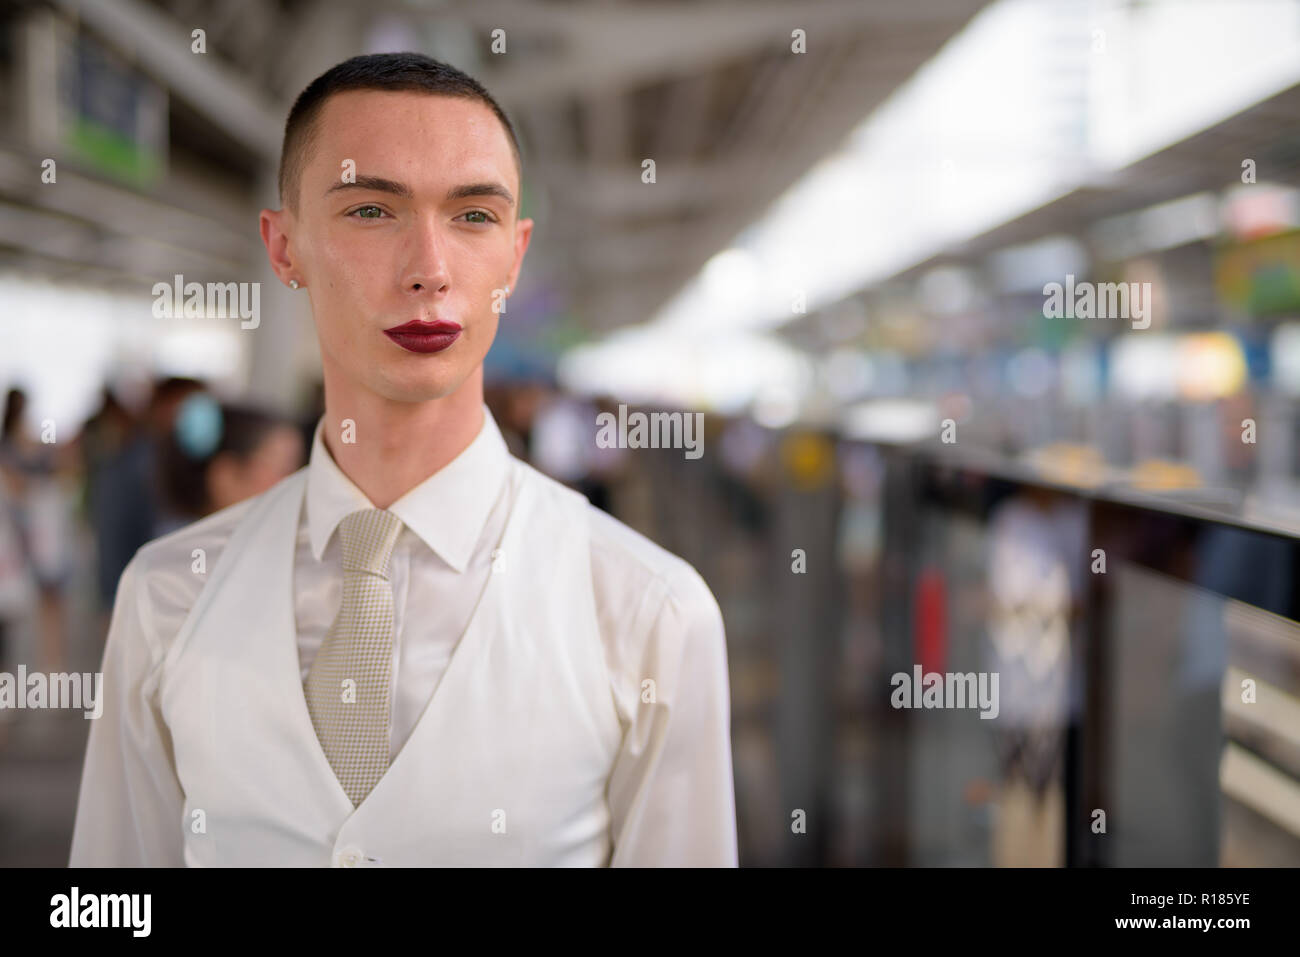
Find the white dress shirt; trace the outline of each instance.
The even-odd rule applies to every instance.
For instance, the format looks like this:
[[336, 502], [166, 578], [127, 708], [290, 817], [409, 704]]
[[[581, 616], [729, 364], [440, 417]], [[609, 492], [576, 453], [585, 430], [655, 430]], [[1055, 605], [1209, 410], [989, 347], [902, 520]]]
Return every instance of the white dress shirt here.
[[[677, 865], [736, 866], [737, 860], [727, 660], [722, 617], [710, 589], [690, 565], [592, 505], [588, 505], [592, 582], [608, 687], [624, 736], [607, 784], [612, 866]], [[157, 699], [159, 669], [227, 541], [252, 502], [243, 502], [152, 542], [137, 553], [120, 580], [104, 660], [104, 713], [91, 730], [73, 840], [71, 865], [180, 865], [178, 833], [185, 801], [175, 771], [172, 742]], [[499, 540], [513, 501], [509, 450], [486, 405], [483, 426], [474, 441], [455, 459], [388, 507], [404, 522], [390, 564], [395, 609], [389, 755], [396, 758], [436, 691], [494, 565], [493, 543]], [[314, 436], [296, 542], [293, 596], [300, 674], [304, 680], [341, 603], [342, 568], [336, 527], [345, 514], [374, 506], [340, 470], [322, 441], [323, 418]], [[673, 687], [672, 708], [645, 703], [643, 681], [648, 674]], [[545, 575], [548, 542], [536, 541], [510, 560]]]

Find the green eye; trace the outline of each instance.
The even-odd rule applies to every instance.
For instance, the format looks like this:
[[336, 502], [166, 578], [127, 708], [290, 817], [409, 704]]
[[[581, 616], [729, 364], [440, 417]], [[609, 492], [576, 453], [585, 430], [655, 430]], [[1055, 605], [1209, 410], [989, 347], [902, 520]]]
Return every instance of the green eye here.
[[478, 216], [485, 217], [481, 220], [476, 220], [475, 223], [486, 223], [491, 221], [487, 213], [483, 211], [471, 211], [465, 214], [467, 216]]
[[370, 205], [361, 207], [353, 211], [353, 215], [357, 215], [361, 218], [379, 218], [383, 211], [377, 206]]

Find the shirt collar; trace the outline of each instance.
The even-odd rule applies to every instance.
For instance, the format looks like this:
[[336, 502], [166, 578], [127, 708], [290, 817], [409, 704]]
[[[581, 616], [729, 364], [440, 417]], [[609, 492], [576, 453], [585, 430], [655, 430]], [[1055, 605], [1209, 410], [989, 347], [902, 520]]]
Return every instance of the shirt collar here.
[[[509, 450], [489, 409], [484, 405], [484, 423], [475, 439], [456, 458], [396, 500], [388, 509], [457, 572], [464, 572], [507, 472]], [[356, 510], [375, 507], [358, 487], [341, 471], [323, 442], [324, 415], [316, 425], [308, 468], [306, 502], [311, 547], [315, 559], [320, 560], [335, 528], [344, 516]]]

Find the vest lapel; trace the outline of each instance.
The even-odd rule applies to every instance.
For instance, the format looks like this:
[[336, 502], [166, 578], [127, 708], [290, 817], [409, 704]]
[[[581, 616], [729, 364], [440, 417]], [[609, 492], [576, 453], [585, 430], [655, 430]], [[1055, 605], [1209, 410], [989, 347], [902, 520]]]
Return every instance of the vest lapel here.
[[[186, 861], [191, 864], [320, 866], [345, 846], [388, 864], [602, 864], [609, 851], [605, 784], [622, 733], [604, 667], [592, 596], [584, 498], [513, 459], [511, 482], [516, 491], [495, 566], [445, 672], [408, 740], [370, 794], [355, 810], [335, 777], [311, 724], [302, 685], [294, 616], [293, 566], [307, 471], [301, 470], [258, 500], [233, 534], [165, 659], [161, 686], [163, 715], [172, 733], [178, 775], [186, 797]], [[544, 567], [530, 567], [539, 561], [536, 542], [547, 542]]]
[[609, 849], [605, 786], [622, 733], [604, 665], [591, 588], [585, 498], [512, 459], [517, 496], [497, 552], [498, 560], [445, 674], [402, 751], [341, 832], [339, 842], [366, 849], [366, 856], [398, 866], [569, 865], [593, 866], [606, 863]]
[[186, 856], [191, 863], [300, 863], [307, 853], [314, 860], [321, 842], [330, 843], [341, 821], [354, 810], [319, 745], [306, 706], [299, 670], [292, 588], [297, 533], [307, 471], [301, 470], [259, 499], [231, 536], [195, 606], [170, 649], [164, 667], [162, 706], [173, 735], [177, 772], [186, 795], [187, 824], [196, 810], [218, 815], [226, 827], [232, 819], [251, 824], [258, 840], [239, 840], [240, 848], [222, 848], [222, 836], [187, 833]]

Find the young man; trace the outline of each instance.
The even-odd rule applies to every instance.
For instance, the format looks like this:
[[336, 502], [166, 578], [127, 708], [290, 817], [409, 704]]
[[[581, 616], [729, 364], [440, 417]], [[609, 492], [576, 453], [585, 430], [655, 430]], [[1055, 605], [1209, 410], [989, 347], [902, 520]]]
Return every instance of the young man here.
[[142, 547], [121, 577], [105, 656], [103, 716], [92, 726], [71, 853], [72, 865], [733, 865], [737, 864], [724, 623], [711, 592], [691, 567], [511, 455], [482, 399], [482, 364], [497, 329], [498, 305], [515, 285], [534, 223], [517, 218], [522, 171], [513, 129], [489, 93], [466, 75], [420, 55], [355, 57], [320, 76], [300, 95], [287, 120], [281, 166], [281, 210], [261, 212], [261, 234], [277, 276], [310, 298], [321, 349], [326, 402], [307, 467], [260, 495]]

